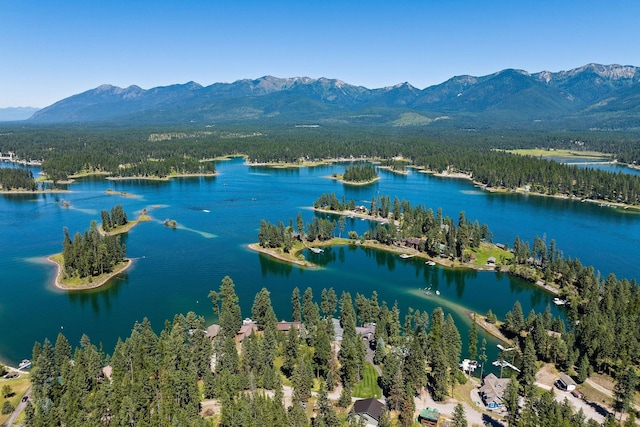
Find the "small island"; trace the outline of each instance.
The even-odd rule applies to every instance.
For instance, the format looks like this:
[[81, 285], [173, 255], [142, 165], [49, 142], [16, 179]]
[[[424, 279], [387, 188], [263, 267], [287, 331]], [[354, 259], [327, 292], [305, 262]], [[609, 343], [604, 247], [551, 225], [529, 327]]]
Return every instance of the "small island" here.
[[359, 163], [354, 165], [350, 165], [346, 167], [344, 174], [338, 174], [334, 173], [331, 177], [332, 179], [336, 179], [345, 184], [354, 185], [368, 185], [380, 179], [374, 167], [369, 163]]
[[126, 246], [121, 243], [120, 234], [127, 232], [141, 222], [150, 220], [145, 208], [141, 213], [138, 219], [133, 221], [128, 221], [122, 208], [119, 204], [111, 210], [111, 215], [106, 211], [102, 211], [102, 224], [99, 228], [95, 220], [91, 222], [89, 230], [83, 234], [77, 233], [72, 240], [66, 227], [64, 231], [63, 252], [51, 256], [47, 258], [50, 262], [57, 264], [58, 270], [55, 280], [55, 287], [64, 290], [85, 290], [97, 288], [105, 284], [111, 279], [124, 271], [132, 265], [132, 260], [126, 257]]

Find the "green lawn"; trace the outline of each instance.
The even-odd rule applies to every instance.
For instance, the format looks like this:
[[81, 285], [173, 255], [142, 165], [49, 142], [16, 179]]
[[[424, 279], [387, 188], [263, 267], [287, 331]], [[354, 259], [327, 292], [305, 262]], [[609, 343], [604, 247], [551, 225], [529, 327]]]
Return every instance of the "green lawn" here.
[[365, 363], [363, 379], [355, 386], [352, 392], [352, 397], [367, 398], [374, 398], [378, 399], [382, 397], [382, 391], [378, 384], [378, 374], [374, 367], [371, 363]]
[[479, 248], [468, 248], [467, 250], [475, 254], [476, 256], [474, 263], [478, 265], [485, 265], [489, 257], [494, 257], [497, 263], [513, 258], [513, 253], [499, 248], [493, 245], [489, 245], [482, 242]]

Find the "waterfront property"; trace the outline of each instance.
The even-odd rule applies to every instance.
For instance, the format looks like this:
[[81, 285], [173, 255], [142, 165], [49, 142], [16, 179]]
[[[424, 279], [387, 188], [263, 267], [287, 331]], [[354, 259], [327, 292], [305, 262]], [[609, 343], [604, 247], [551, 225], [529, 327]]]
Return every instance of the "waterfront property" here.
[[498, 378], [495, 374], [491, 373], [483, 378], [482, 386], [479, 389], [479, 393], [485, 405], [488, 409], [495, 410], [504, 409], [504, 400], [503, 398], [505, 389], [510, 380], [505, 378]]

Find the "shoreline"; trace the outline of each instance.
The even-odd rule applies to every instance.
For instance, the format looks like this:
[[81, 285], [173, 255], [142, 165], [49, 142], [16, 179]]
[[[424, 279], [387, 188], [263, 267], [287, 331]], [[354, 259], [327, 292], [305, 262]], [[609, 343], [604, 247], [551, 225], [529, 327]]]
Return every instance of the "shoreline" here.
[[284, 262], [297, 265], [304, 268], [318, 268], [317, 265], [306, 260], [300, 260], [296, 257], [304, 248], [297, 250], [293, 251], [289, 254], [285, 254], [279, 250], [274, 248], [267, 248], [261, 247], [259, 243], [251, 243], [246, 246], [251, 250], [270, 256]]
[[468, 174], [460, 172], [448, 173], [450, 172], [438, 172], [420, 169], [419, 172], [442, 178], [446, 178], [463, 179], [471, 181], [477, 188], [492, 193], [500, 193], [511, 194], [515, 193], [543, 197], [545, 197], [584, 203], [585, 202], [597, 204], [601, 207], [613, 208], [614, 209], [621, 208], [625, 210], [635, 211], [640, 213], [640, 206], [608, 201], [585, 198], [580, 198], [573, 195], [563, 194], [546, 194], [537, 192], [529, 191], [521, 187], [513, 189], [502, 187], [490, 187], [478, 181], [473, 180], [472, 176]]
[[142, 222], [148, 222], [152, 221], [152, 217], [146, 212], [145, 208], [140, 214], [136, 220], [129, 221], [124, 225], [109, 231], [104, 231], [101, 224], [98, 228], [98, 232], [103, 236], [110, 236], [122, 234], [126, 233]]
[[64, 267], [55, 257], [61, 254], [55, 254], [46, 258], [49, 262], [54, 263], [57, 267], [57, 273], [54, 282], [55, 287], [61, 290], [68, 291], [79, 291], [95, 289], [102, 286], [119, 274], [125, 271], [133, 264], [133, 259], [127, 258], [110, 273], [106, 273], [98, 278], [97, 280], [90, 283], [75, 285], [67, 285], [62, 282], [63, 271]]
[[0, 194], [7, 195], [16, 194], [20, 195], [29, 194], [54, 194], [71, 193], [71, 190], [59, 189], [48, 189], [44, 190], [33, 190], [35, 191], [27, 190], [0, 190]]
[[465, 310], [466, 314], [473, 323], [475, 321], [476, 325], [486, 332], [486, 333], [503, 342], [503, 343], [511, 345], [512, 341], [505, 336], [500, 330], [498, 326], [499, 322], [495, 324], [488, 323], [486, 320], [486, 316], [480, 314], [469, 310]]
[[345, 181], [342, 176], [343, 175], [339, 175], [337, 176], [326, 176], [325, 178], [331, 179], [340, 182], [345, 185], [363, 186], [371, 184], [377, 182], [381, 178], [378, 176], [373, 179], [366, 181], [357, 181], [359, 182], [351, 181]]

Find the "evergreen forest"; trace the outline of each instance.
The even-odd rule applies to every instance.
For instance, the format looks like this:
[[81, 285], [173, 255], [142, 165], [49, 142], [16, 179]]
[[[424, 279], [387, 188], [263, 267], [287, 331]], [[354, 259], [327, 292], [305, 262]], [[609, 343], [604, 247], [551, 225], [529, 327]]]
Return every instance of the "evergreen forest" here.
[[14, 152], [17, 158], [42, 161], [43, 172], [55, 183], [75, 174], [100, 172], [122, 177], [165, 177], [176, 174], [215, 173], [215, 165], [209, 160], [222, 156], [246, 156], [249, 162], [298, 164], [304, 160], [339, 159], [370, 159], [397, 166], [392, 160], [400, 157], [411, 166], [435, 172], [465, 173], [482, 186], [512, 190], [526, 187], [537, 193], [636, 205], [640, 204], [640, 177], [629, 174], [615, 174], [590, 168], [580, 168], [536, 157], [515, 155], [502, 151], [515, 148], [568, 149], [576, 151], [599, 151], [620, 162], [635, 164], [640, 162], [640, 143], [634, 135], [611, 132], [591, 132], [587, 133], [477, 130], [471, 132], [417, 128], [404, 129], [381, 127], [376, 129], [330, 125], [319, 128], [259, 127], [249, 125], [240, 129], [232, 128], [206, 131], [190, 129], [124, 128], [85, 127], [81, 128], [10, 127], [0, 135], [0, 152]]

